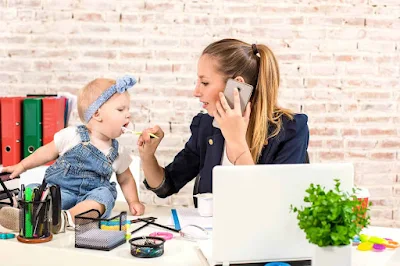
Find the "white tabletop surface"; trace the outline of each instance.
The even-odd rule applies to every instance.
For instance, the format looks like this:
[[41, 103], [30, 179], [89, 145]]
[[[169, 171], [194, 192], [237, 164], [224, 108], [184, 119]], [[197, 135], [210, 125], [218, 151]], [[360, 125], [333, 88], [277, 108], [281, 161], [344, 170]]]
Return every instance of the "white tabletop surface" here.
[[[54, 235], [53, 240], [49, 242], [40, 244], [24, 244], [15, 239], [7, 240], [0, 240], [0, 264], [10, 266], [14, 265], [23, 266], [30, 265], [34, 266], [38, 265], [43, 266], [64, 265], [69, 266], [80, 265], [113, 266], [117, 265], [120, 266], [146, 266], [150, 265], [171, 266], [200, 266], [201, 264], [195, 249], [196, 243], [183, 239], [175, 232], [175, 238], [165, 242], [165, 252], [161, 257], [148, 259], [138, 258], [133, 257], [130, 253], [130, 246], [128, 242], [110, 251], [103, 251], [75, 248], [75, 238], [73, 230], [68, 232]], [[145, 217], [150, 216], [159, 217], [155, 222], [167, 225], [170, 221], [170, 208], [153, 206], [146, 206], [146, 210]], [[133, 237], [147, 235], [156, 231], [165, 231], [157, 227], [149, 226], [132, 235]], [[142, 223], [132, 225], [132, 230], [144, 224]], [[0, 232], [5, 230], [0, 227]]]
[[[55, 235], [51, 242], [40, 244], [24, 244], [19, 242], [15, 239], [7, 240], [0, 240], [0, 257], [1, 265], [13, 266], [37, 265], [45, 266], [60, 265], [86, 265], [107, 266], [118, 265], [141, 266], [149, 265], [172, 266], [199, 266], [203, 264], [198, 255], [197, 248], [197, 244], [181, 238], [178, 234], [174, 233], [175, 238], [165, 242], [165, 254], [158, 258], [142, 259], [133, 257], [130, 253], [129, 242], [110, 251], [102, 251], [74, 248], [74, 232], [70, 231], [66, 233]], [[400, 266], [400, 248], [397, 250], [387, 250], [383, 252], [364, 252], [358, 251], [353, 246], [352, 261], [352, 266]], [[145, 217], [150, 216], [158, 217], [157, 222], [166, 225], [170, 224], [170, 208], [159, 206], [146, 206], [146, 210]], [[395, 240], [400, 240], [400, 229], [392, 228], [371, 227], [363, 231], [367, 234], [391, 238]], [[140, 236], [147, 235], [155, 231], [160, 231], [160, 228], [148, 226], [132, 236]], [[118, 212], [125, 207], [122, 203], [117, 206]], [[143, 224], [134, 224], [131, 229], [136, 228]], [[0, 231], [5, 231], [1, 226]]]

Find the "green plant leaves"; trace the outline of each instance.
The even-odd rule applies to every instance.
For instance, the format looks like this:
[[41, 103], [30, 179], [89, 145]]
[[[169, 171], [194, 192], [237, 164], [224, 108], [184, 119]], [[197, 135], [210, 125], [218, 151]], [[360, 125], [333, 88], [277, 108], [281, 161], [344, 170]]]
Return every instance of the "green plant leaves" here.
[[353, 237], [359, 234], [362, 228], [370, 224], [370, 218], [367, 214], [368, 208], [361, 208], [361, 203], [354, 194], [356, 192], [353, 188], [352, 194], [347, 193], [340, 191], [340, 181], [335, 178], [335, 189], [327, 191], [319, 185], [310, 184], [306, 191], [307, 195], [304, 198], [304, 202], [309, 203], [306, 207], [303, 206], [299, 208], [291, 205], [291, 211], [297, 213], [298, 225], [304, 231], [309, 242], [317, 245], [321, 247], [328, 246], [335, 246], [348, 245]]

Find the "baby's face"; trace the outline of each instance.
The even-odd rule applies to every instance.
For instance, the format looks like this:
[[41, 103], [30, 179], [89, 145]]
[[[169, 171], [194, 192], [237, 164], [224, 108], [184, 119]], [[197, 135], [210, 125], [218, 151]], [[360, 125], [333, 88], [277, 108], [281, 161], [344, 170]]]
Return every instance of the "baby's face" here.
[[121, 128], [128, 125], [130, 121], [130, 114], [129, 110], [130, 104], [130, 94], [126, 91], [123, 93], [117, 93], [112, 96], [109, 100], [100, 107], [99, 111], [102, 119], [101, 128], [103, 134], [112, 139], [119, 137], [123, 133]]

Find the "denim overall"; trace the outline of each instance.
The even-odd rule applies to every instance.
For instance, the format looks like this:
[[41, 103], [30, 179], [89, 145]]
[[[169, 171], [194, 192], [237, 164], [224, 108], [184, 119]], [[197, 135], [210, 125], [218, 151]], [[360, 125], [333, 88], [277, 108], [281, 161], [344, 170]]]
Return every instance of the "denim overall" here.
[[85, 200], [93, 200], [105, 206], [105, 212], [102, 217], [109, 217], [114, 206], [117, 195], [116, 186], [115, 182], [109, 182], [113, 171], [112, 164], [118, 156], [118, 143], [114, 138], [112, 141], [112, 146], [111, 150], [107, 156], [90, 143], [90, 139], [88, 131], [86, 127], [82, 125], [77, 128], [82, 142], [75, 146], [57, 159], [55, 163], [50, 166], [46, 171], [45, 176], [46, 182], [50, 185], [56, 184], [60, 186], [61, 194], [62, 209], [67, 210], [75, 206], [76, 204]]

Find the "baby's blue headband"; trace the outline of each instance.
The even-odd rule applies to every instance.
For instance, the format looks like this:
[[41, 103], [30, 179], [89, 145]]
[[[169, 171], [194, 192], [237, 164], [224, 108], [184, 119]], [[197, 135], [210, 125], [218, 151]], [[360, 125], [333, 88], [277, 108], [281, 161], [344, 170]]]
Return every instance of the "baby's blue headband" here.
[[85, 112], [84, 117], [86, 123], [88, 123], [96, 111], [108, 100], [116, 93], [123, 93], [128, 89], [137, 83], [136, 78], [128, 75], [123, 77], [116, 80], [116, 84], [113, 85], [101, 94], [88, 108]]

